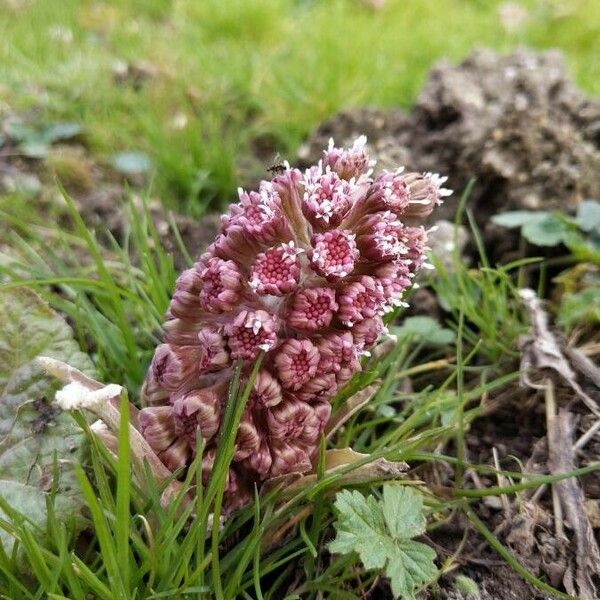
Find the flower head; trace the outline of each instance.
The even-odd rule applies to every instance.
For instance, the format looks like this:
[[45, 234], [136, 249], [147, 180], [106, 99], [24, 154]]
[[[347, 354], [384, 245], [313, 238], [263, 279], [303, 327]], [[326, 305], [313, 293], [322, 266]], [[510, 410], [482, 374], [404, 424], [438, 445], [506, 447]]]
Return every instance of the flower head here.
[[221, 412], [222, 398], [224, 390], [222, 385], [221, 389], [207, 388], [195, 389], [174, 400], [172, 407], [176, 434], [181, 437], [187, 437], [190, 447], [195, 448], [197, 434], [207, 441], [213, 438], [219, 429]]
[[404, 168], [402, 167], [393, 172], [384, 171], [375, 179], [371, 187], [367, 196], [367, 201], [371, 206], [377, 210], [390, 210], [396, 213], [402, 214], [408, 207], [410, 200], [410, 192], [406, 177], [404, 174]]
[[383, 310], [385, 301], [384, 291], [381, 282], [377, 279], [371, 276], [364, 275], [359, 277], [355, 280], [341, 287], [337, 296], [339, 307], [339, 317], [343, 324], [349, 327], [365, 319], [375, 317]]
[[251, 270], [250, 281], [250, 287], [260, 295], [269, 294], [277, 296], [282, 296], [296, 289], [300, 275], [300, 265], [298, 257], [301, 251], [294, 246], [294, 241], [267, 249], [258, 255]]
[[288, 323], [295, 328], [308, 331], [316, 331], [321, 330], [329, 326], [335, 313], [338, 308], [335, 298], [335, 291], [328, 287], [318, 287], [314, 288], [307, 288], [299, 291], [294, 295], [288, 318]]
[[367, 139], [364, 135], [357, 138], [351, 148], [347, 149], [335, 147], [334, 140], [330, 138], [328, 148], [324, 152], [323, 164], [328, 167], [337, 174], [340, 178], [348, 180], [369, 174], [369, 168], [374, 165], [374, 161], [370, 160], [366, 151], [366, 145]]
[[415, 173], [411, 173], [407, 178], [407, 182], [410, 195], [409, 204], [405, 213], [406, 217], [418, 218], [422, 219], [428, 216], [436, 206], [442, 203], [444, 198], [452, 194], [452, 190], [442, 187], [448, 178], [434, 173], [427, 172], [423, 174]]
[[406, 258], [410, 273], [414, 273], [425, 263], [425, 251], [429, 249], [427, 245], [428, 234], [424, 227], [420, 226], [418, 227], [407, 227], [404, 231], [404, 238], [407, 248]]
[[303, 211], [306, 217], [314, 227], [322, 229], [338, 226], [351, 207], [353, 202], [354, 184], [343, 179], [335, 172], [327, 168], [323, 171], [321, 165], [307, 170], [304, 179]]
[[400, 259], [408, 250], [403, 237], [404, 226], [398, 217], [391, 210], [367, 215], [360, 221], [358, 228], [360, 232], [357, 239], [357, 244], [362, 255], [374, 261], [380, 262]]
[[197, 268], [193, 267], [182, 272], [177, 280], [171, 303], [169, 309], [169, 316], [176, 318], [187, 319], [193, 320], [201, 311], [199, 294], [202, 287], [202, 281]]
[[255, 192], [239, 190], [239, 199], [222, 218], [220, 232], [198, 261], [179, 276], [166, 316], [163, 343], [157, 346], [141, 393], [145, 408], [139, 412], [139, 430], [165, 466], [172, 471], [188, 468], [198, 451], [197, 440], [202, 439], [202, 474], [205, 484], [212, 469], [233, 373], [239, 373], [239, 387], [244, 390], [258, 355], [265, 353], [253, 383], [236, 434], [233, 456], [226, 479], [225, 509], [230, 511], [250, 501], [254, 486], [272, 477], [310, 470], [331, 413], [331, 400], [361, 368], [361, 356], [368, 354], [386, 330], [381, 316], [404, 302], [405, 293], [425, 259], [427, 230], [403, 220], [424, 217], [451, 192], [443, 187], [445, 178], [429, 173], [405, 173], [402, 168], [372, 177], [373, 162], [368, 157], [364, 135], [348, 149], [338, 148], [332, 140], [319, 163], [305, 171], [289, 168], [269, 181], [263, 181]]
[[274, 439], [288, 442], [292, 441], [307, 445], [313, 444], [317, 439], [321, 432], [321, 422], [314, 410], [310, 405], [304, 402], [290, 398], [281, 403], [267, 414], [267, 427], [268, 435]]
[[330, 281], [334, 281], [345, 277], [352, 273], [359, 255], [358, 249], [355, 240], [356, 236], [353, 232], [345, 230], [333, 230], [323, 233], [317, 233], [312, 238], [311, 266], [315, 272]]
[[365, 349], [372, 347], [386, 330], [385, 326], [381, 317], [377, 316], [376, 317], [368, 318], [361, 321], [354, 325], [351, 332], [356, 348], [361, 352], [365, 351]]
[[258, 373], [253, 383], [248, 402], [248, 407], [252, 409], [265, 409], [270, 408], [278, 404], [282, 401], [282, 393], [281, 386], [278, 379], [273, 376], [267, 369], [261, 369]]
[[319, 352], [316, 346], [308, 339], [288, 339], [280, 348], [274, 360], [278, 375], [283, 387], [293, 390], [298, 390], [315, 375], [319, 362]]
[[231, 352], [231, 357], [235, 359], [255, 359], [261, 350], [268, 351], [273, 347], [277, 339], [277, 332], [279, 328], [279, 321], [277, 317], [263, 310], [249, 311], [244, 309], [232, 321], [225, 326], [225, 332], [227, 336], [227, 342]]
[[262, 242], [272, 242], [287, 234], [289, 230], [288, 225], [282, 210], [281, 198], [270, 182], [262, 182], [258, 192], [252, 191], [248, 193], [241, 189], [238, 190], [239, 202], [231, 206], [229, 215], [222, 218], [222, 229], [225, 234], [232, 227], [237, 226], [247, 235]]
[[226, 347], [225, 339], [217, 327], [213, 326], [205, 326], [197, 334], [199, 345], [202, 351], [202, 355], [200, 361], [200, 370], [204, 372], [217, 371], [229, 365], [230, 361], [229, 354]]
[[238, 266], [231, 260], [224, 260], [217, 257], [213, 257], [207, 261], [207, 265], [200, 275], [202, 286], [200, 293], [200, 300], [203, 307], [210, 312], [220, 312], [231, 311], [237, 304], [240, 298], [243, 287], [243, 280]]
[[411, 285], [413, 274], [411, 267], [412, 264], [407, 251], [405, 259], [399, 261], [387, 263], [378, 267], [374, 272], [377, 279], [381, 285], [385, 301], [383, 309], [387, 312], [398, 306], [402, 306], [403, 302], [402, 298], [406, 289]]
[[187, 436], [180, 436], [176, 428], [172, 406], [157, 406], [142, 409], [138, 416], [139, 430], [164, 464], [170, 469], [174, 471], [185, 466], [192, 454], [192, 449]]
[[320, 361], [318, 369], [319, 373], [330, 373], [334, 375], [338, 386], [340, 387], [349, 381], [352, 376], [362, 368], [358, 359], [359, 349], [350, 331], [342, 333], [334, 333], [323, 337], [319, 344]]
[[201, 349], [197, 346], [174, 346], [167, 344], [162, 344], [156, 349], [151, 366], [151, 372], [155, 381], [165, 389], [171, 391], [176, 391], [192, 380], [196, 376], [200, 374], [200, 363], [202, 356]]

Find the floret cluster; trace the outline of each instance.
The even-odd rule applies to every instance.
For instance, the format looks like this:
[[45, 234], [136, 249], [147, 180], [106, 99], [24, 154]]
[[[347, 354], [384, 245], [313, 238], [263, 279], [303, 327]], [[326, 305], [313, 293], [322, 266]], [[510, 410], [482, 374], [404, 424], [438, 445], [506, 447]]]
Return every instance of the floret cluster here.
[[234, 363], [241, 360], [246, 381], [258, 354], [265, 353], [237, 434], [234, 459], [227, 480], [227, 496], [232, 504], [244, 504], [254, 484], [282, 474], [309, 471], [321, 435], [331, 414], [331, 399], [361, 367], [361, 359], [386, 331], [382, 316], [404, 302], [405, 292], [425, 260], [427, 230], [421, 225], [407, 224], [428, 216], [450, 191], [442, 187], [446, 179], [431, 173], [382, 172], [374, 178], [363, 136], [349, 149], [336, 148], [332, 141], [318, 164], [304, 171], [287, 167], [270, 181], [262, 181], [257, 191], [239, 191], [239, 199], [222, 218], [219, 236], [195, 264], [179, 276], [164, 326], [164, 342], [157, 348], [142, 392], [147, 406], [139, 414], [141, 432], [166, 466], [173, 470], [189, 465], [195, 454], [198, 435], [204, 440], [203, 473], [207, 478], [215, 460], [215, 451]]

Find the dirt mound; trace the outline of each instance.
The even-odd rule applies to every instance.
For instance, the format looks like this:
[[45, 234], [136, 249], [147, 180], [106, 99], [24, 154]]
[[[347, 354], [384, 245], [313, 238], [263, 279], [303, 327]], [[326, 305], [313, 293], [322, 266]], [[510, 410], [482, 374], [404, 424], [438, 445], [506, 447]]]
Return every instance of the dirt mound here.
[[[384, 168], [399, 162], [414, 170], [441, 172], [450, 175], [449, 186], [461, 191], [472, 177], [477, 178], [470, 202], [480, 223], [485, 223], [490, 214], [512, 209], [574, 209], [583, 198], [600, 197], [600, 102], [589, 98], [574, 85], [567, 73], [562, 56], [557, 52], [538, 53], [522, 50], [504, 56], [488, 50], [482, 50], [474, 53], [457, 67], [444, 60], [434, 67], [411, 112], [362, 109], [342, 112], [322, 124], [299, 153], [301, 162], [313, 162], [330, 136], [340, 144], [362, 133], [367, 134], [374, 155]], [[458, 193], [437, 214], [438, 218], [451, 217], [456, 207]]]

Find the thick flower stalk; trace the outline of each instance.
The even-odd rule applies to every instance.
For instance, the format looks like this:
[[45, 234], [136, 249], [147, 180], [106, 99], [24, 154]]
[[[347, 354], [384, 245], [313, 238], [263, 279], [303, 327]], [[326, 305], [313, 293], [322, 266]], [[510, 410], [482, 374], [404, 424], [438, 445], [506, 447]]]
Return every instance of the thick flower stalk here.
[[242, 360], [244, 380], [261, 350], [265, 354], [237, 433], [235, 451], [227, 483], [229, 509], [246, 503], [255, 484], [279, 475], [310, 470], [317, 446], [331, 413], [330, 399], [361, 369], [361, 359], [386, 331], [382, 316], [404, 302], [405, 293], [424, 260], [428, 231], [413, 221], [428, 216], [450, 191], [442, 187], [446, 179], [430, 173], [383, 172], [373, 178], [363, 136], [349, 149], [336, 148], [332, 141], [320, 162], [304, 172], [290, 168], [270, 181], [262, 181], [258, 191], [239, 191], [239, 199], [222, 218], [220, 234], [195, 264], [179, 276], [164, 327], [164, 343], [157, 347], [143, 390], [146, 407], [139, 414], [140, 431], [166, 467], [173, 470], [188, 466], [195, 454], [198, 435], [204, 440], [203, 473], [208, 478], [212, 467], [234, 363]]

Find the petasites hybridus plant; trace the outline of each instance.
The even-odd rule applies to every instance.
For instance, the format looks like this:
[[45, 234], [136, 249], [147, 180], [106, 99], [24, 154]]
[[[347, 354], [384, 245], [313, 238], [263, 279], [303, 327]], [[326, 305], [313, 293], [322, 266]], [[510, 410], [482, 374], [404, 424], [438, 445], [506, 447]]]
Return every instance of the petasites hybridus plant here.
[[165, 466], [172, 471], [191, 464], [199, 435], [203, 441], [203, 475], [208, 478], [215, 459], [215, 451], [234, 363], [243, 361], [242, 384], [246, 380], [261, 350], [265, 353], [237, 433], [235, 452], [227, 480], [226, 495], [230, 509], [247, 502], [255, 484], [279, 475], [310, 470], [319, 439], [331, 414], [331, 399], [361, 368], [361, 359], [386, 330], [381, 316], [400, 304], [418, 269], [423, 265], [427, 239], [425, 227], [405, 224], [426, 217], [451, 191], [442, 187], [446, 179], [431, 173], [404, 173], [402, 168], [372, 177], [373, 162], [367, 156], [364, 135], [349, 149], [336, 148], [332, 141], [318, 164], [304, 171], [290, 168], [270, 181], [262, 181], [257, 191], [239, 191], [239, 199], [222, 218], [219, 235], [197, 262], [179, 276], [164, 324], [164, 342], [157, 347], [141, 395], [146, 406], [139, 413], [139, 430]]

